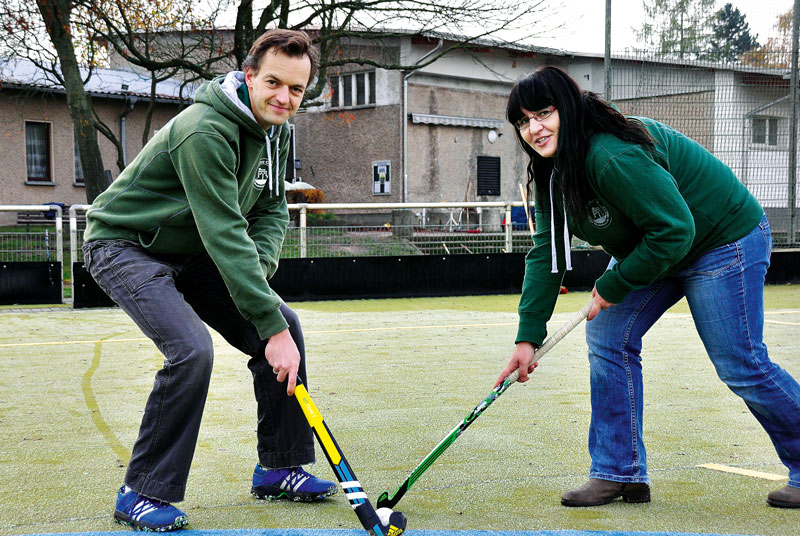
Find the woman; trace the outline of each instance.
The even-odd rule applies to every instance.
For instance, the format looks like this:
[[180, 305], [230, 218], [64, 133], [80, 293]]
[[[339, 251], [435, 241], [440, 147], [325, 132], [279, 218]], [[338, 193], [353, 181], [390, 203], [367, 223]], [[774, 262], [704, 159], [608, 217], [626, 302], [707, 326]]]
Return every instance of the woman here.
[[789, 473], [789, 485], [768, 494], [770, 506], [800, 508], [800, 384], [785, 371], [770, 361], [763, 341], [763, 286], [771, 250], [770, 226], [758, 202], [726, 166], [697, 143], [665, 125], [647, 118], [626, 118], [591, 92], [582, 91], [570, 76], [556, 67], [545, 67], [515, 84], [508, 100], [507, 119], [516, 126], [519, 143], [529, 156], [528, 185], [535, 190], [536, 224], [535, 246], [527, 256], [516, 347], [498, 381], [519, 368], [521, 382], [527, 381], [535, 348], [543, 342], [565, 269], [570, 269], [570, 239], [572, 234], [592, 244], [601, 245], [613, 258], [608, 270], [596, 281], [586, 331], [589, 352], [592, 414], [589, 433], [590, 479], [586, 484], [562, 495], [563, 506], [594, 506], [622, 497], [625, 502], [649, 502], [650, 484], [642, 435], [642, 381], [640, 357], [642, 337], [662, 314], [685, 295], [698, 332], [720, 378], [736, 393], [766, 430]]

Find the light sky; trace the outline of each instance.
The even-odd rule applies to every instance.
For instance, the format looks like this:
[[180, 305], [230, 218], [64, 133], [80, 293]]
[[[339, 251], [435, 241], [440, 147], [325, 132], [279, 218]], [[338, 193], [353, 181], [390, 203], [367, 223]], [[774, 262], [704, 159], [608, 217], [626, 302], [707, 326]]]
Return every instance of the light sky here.
[[[556, 18], [565, 25], [562, 29], [552, 31], [550, 37], [538, 37], [531, 39], [530, 43], [578, 52], [604, 53], [606, 0], [555, 0], [564, 5], [563, 12], [548, 16], [548, 20]], [[774, 33], [772, 29], [779, 15], [792, 8], [794, 0], [717, 0], [714, 12], [729, 2], [743, 13], [750, 26], [751, 34], [758, 34], [758, 40], [761, 45]], [[642, 0], [612, 0], [612, 52], [621, 51], [635, 44], [632, 28], [639, 28], [644, 18]]]

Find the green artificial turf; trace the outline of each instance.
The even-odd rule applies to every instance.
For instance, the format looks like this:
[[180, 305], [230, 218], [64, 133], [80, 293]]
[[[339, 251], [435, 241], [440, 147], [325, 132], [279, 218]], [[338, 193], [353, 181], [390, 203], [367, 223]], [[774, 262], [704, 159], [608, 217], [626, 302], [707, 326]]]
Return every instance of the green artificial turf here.
[[[741, 402], [718, 380], [694, 330], [684, 302], [680, 302], [647, 335], [644, 342], [645, 438], [653, 487], [653, 502], [634, 506], [617, 502], [602, 507], [571, 509], [560, 506], [560, 493], [585, 481], [589, 463], [586, 445], [589, 416], [588, 371], [582, 325], [575, 329], [542, 360], [530, 383], [514, 385], [468, 429], [413, 486], [397, 507], [409, 517], [409, 529], [496, 530], [616, 530], [781, 535], [800, 524], [800, 511], [768, 508], [765, 494], [784, 483], [702, 469], [696, 465], [710, 462], [786, 476], [767, 437]], [[124, 530], [110, 521], [116, 487], [120, 485], [153, 377], [164, 359], [118, 309], [68, 310], [2, 311], [0, 339], [0, 534]], [[311, 395], [373, 502], [381, 491], [392, 491], [423, 458], [490, 391], [513, 346], [518, 296], [477, 297], [293, 303], [305, 329]], [[192, 528], [359, 528], [358, 522], [342, 493], [320, 504], [257, 501], [249, 495], [250, 477], [255, 461], [255, 406], [247, 360], [214, 333], [217, 354], [204, 419], [183, 508], [189, 515]], [[800, 379], [800, 286], [767, 287], [766, 339], [773, 359]], [[549, 330], [553, 331], [589, 299], [588, 292], [562, 294]], [[312, 473], [334, 479], [320, 450]]]

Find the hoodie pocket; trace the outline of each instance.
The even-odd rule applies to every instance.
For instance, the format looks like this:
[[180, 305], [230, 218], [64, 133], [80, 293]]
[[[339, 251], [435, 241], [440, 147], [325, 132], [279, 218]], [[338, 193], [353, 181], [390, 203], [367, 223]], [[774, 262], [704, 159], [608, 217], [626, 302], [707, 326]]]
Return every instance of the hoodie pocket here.
[[173, 254], [193, 254], [204, 250], [202, 241], [196, 229], [187, 227], [175, 227], [161, 226], [156, 229], [154, 233], [144, 232], [138, 232], [139, 244], [146, 249], [154, 253]]

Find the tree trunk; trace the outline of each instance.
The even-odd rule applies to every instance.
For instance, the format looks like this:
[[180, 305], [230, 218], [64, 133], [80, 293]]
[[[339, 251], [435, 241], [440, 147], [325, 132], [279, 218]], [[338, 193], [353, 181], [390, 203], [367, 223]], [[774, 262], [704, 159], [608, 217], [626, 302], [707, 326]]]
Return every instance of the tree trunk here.
[[252, 0], [241, 0], [237, 10], [237, 16], [235, 24], [234, 36], [233, 55], [236, 62], [237, 68], [241, 68], [242, 64], [245, 60], [250, 47], [254, 41], [253, 28]]
[[107, 186], [102, 158], [94, 125], [92, 102], [84, 87], [73, 45], [70, 27], [70, 19], [72, 4], [69, 0], [37, 0], [37, 5], [42, 15], [49, 35], [58, 55], [65, 89], [68, 109], [73, 124], [84, 176], [87, 201], [91, 203]]

